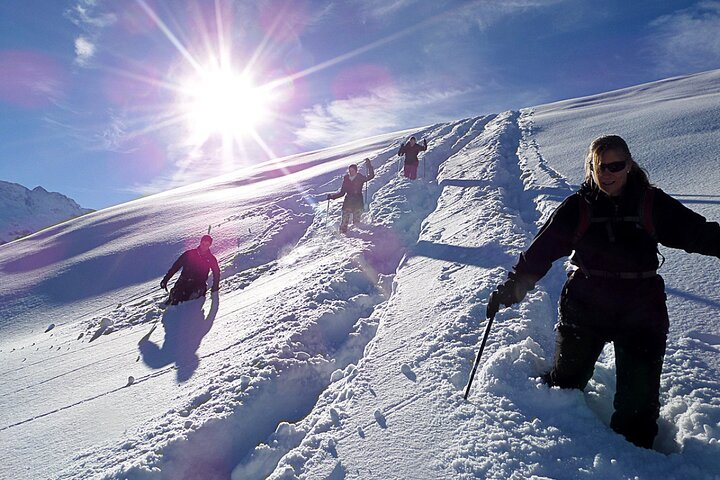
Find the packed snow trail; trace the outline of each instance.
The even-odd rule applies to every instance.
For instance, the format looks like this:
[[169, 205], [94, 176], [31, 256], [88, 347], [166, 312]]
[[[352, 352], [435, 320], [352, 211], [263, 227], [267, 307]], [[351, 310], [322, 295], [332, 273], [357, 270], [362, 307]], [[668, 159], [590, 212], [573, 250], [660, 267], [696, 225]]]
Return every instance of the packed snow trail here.
[[[153, 197], [78, 219], [3, 247], [0, 253], [0, 270], [13, 275], [18, 297], [11, 297], [4, 283], [2, 319], [10, 328], [0, 351], [5, 360], [0, 375], [2, 415], [0, 425], [0, 443], [23, 444], [49, 430], [66, 430], [79, 423], [74, 435], [39, 447], [43, 462], [30, 463], [22, 456], [12, 456], [0, 469], [2, 477], [26, 468], [30, 477], [56, 477], [60, 467], [84, 479], [87, 472], [79, 473], [70, 458], [77, 452], [103, 450], [96, 436], [98, 421], [102, 423], [103, 440], [109, 450], [135, 454], [122, 439], [130, 432], [161, 431], [163, 423], [195, 408], [189, 398], [203, 398], [210, 386], [202, 379], [216, 378], [224, 358], [247, 358], [248, 365], [294, 331], [281, 321], [291, 317], [282, 313], [282, 308], [263, 299], [283, 292], [304, 270], [280, 261], [310, 224], [302, 219], [317, 215], [311, 192], [346, 168], [347, 164], [388, 148], [389, 135], [367, 144], [311, 155], [311, 166], [284, 177], [275, 177], [274, 170], [293, 170], [292, 161], [268, 171], [271, 178], [248, 183], [248, 179], [234, 180], [231, 176], [162, 195], [158, 204]], [[155, 277], [142, 288], [155, 288], [157, 280], [184, 248], [194, 247], [192, 236], [184, 247], [178, 232], [203, 232], [209, 223], [214, 226], [215, 248], [225, 274], [218, 311], [214, 315], [212, 329], [199, 337], [197, 365], [182, 369], [175, 363], [155, 368], [158, 363], [139, 361], [137, 344], [162, 313], [153, 305], [163, 294], [117, 306], [108, 299], [137, 297], [135, 286], [116, 288], [136, 280], [125, 278], [123, 272], [136, 268]], [[167, 310], [164, 323], [180, 322], [195, 327], [195, 319], [206, 318], [209, 305], [196, 305]], [[93, 289], [111, 288], [95, 298], [71, 282], [81, 276], [77, 272], [95, 272]], [[127, 252], [117, 259], [121, 268], [105, 271], [103, 261], [112, 252]], [[46, 301], [34, 308], [33, 315], [19, 307], [28, 298], [45, 297]], [[91, 333], [106, 319], [114, 326], [90, 344]], [[18, 262], [24, 253], [56, 250], [55, 255], [31, 254], [29, 264]], [[184, 217], [175, 210], [188, 207], [178, 199], [192, 198], [192, 206]], [[73, 258], [79, 268], [61, 257], [70, 250], [81, 253]], [[148, 341], [160, 345], [163, 329], [158, 329]], [[119, 415], [123, 405], [132, 404], [134, 415]], [[57, 326], [52, 331], [40, 334], [51, 321]], [[159, 442], [168, 441], [160, 432], [152, 434]], [[138, 380], [126, 389], [129, 374]], [[52, 303], [66, 299], [62, 307], [54, 309]], [[102, 306], [100, 314], [93, 314], [92, 305]], [[312, 266], [329, 270], [335, 267], [317, 264]], [[296, 302], [303, 298], [288, 293]], [[304, 158], [295, 165], [308, 164]], [[190, 375], [197, 381], [186, 382]], [[224, 408], [210, 416], [219, 416]], [[326, 160], [331, 153], [336, 159]]]
[[[532, 111], [503, 114], [486, 126], [486, 131], [442, 165], [438, 180], [443, 189], [436, 211], [428, 217], [416, 248], [395, 277], [394, 294], [382, 314], [377, 334], [359, 365], [350, 367], [324, 394], [312, 414], [297, 425], [284, 425], [255, 454], [261, 460], [285, 454], [270, 478], [402, 478], [409, 471], [414, 478], [579, 478], [590, 475], [605, 478], [630, 478], [644, 472], [658, 478], [671, 472], [679, 478], [699, 478], [720, 473], [713, 448], [692, 454], [690, 463], [649, 450], [634, 448], [608, 427], [614, 384], [611, 352], [602, 357], [595, 376], [585, 393], [546, 388], [537, 377], [548, 369], [553, 349], [557, 296], [565, 279], [563, 265], [556, 265], [520, 307], [499, 312], [470, 401], [462, 401], [462, 393], [484, 324], [485, 301], [491, 289], [505, 277], [500, 265], [511, 265], [539, 226], [571, 189], [567, 181], [546, 163], [531, 135], [533, 128]], [[248, 461], [236, 468], [234, 478], [261, 478]], [[602, 454], [594, 447], [603, 444]]]

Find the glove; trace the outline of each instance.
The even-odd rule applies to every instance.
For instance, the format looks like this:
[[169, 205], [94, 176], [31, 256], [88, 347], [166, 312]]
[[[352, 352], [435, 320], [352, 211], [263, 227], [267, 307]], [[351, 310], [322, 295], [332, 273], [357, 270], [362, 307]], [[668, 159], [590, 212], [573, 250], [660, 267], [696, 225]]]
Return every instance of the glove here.
[[426, 139], [423, 139], [424, 148], [425, 147], [427, 147], [427, 143]]
[[163, 290], [167, 291], [167, 284], [168, 280], [165, 278], [163, 278], [160, 283], [160, 288], [165, 289]]
[[367, 158], [364, 160], [366, 165], [370, 165], [371, 163], [369, 158]]
[[326, 200], [330, 200], [332, 199], [330, 194], [327, 194], [326, 199]]
[[510, 273], [511, 277], [503, 283], [499, 285], [491, 294], [489, 298], [486, 314], [487, 318], [493, 317], [498, 311], [501, 305], [508, 307], [523, 300], [527, 293], [534, 285], [519, 281]]

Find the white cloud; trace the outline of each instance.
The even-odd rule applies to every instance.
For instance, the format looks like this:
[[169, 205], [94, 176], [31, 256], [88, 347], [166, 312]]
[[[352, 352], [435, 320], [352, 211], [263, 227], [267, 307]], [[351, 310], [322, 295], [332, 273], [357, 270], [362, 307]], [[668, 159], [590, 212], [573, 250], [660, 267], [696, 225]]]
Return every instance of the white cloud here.
[[680, 10], [670, 15], [663, 16], [657, 19], [651, 24], [654, 34], [650, 40], [653, 50], [651, 54], [660, 73], [665, 74], [679, 74], [696, 72], [720, 67], [720, 2], [716, 1], [699, 2], [691, 8]]
[[95, 53], [96, 49], [95, 45], [88, 39], [83, 36], [81, 36], [75, 39], [75, 52], [76, 56], [75, 61], [78, 65], [83, 66], [87, 66], [89, 62], [92, 58]]
[[84, 33], [76, 38], [74, 44], [76, 57], [75, 58], [75, 63], [83, 67], [89, 66], [97, 51], [97, 45], [103, 30], [115, 24], [117, 19], [115, 14], [101, 12], [97, 0], [81, 0], [65, 12], [65, 16], [82, 30]]
[[77, 4], [66, 11], [66, 15], [70, 20], [81, 28], [98, 29], [103, 29], [115, 23], [117, 19], [115, 15], [111, 13], [103, 13], [98, 11], [98, 2], [95, 0], [80, 0]]
[[416, 22], [423, 19], [434, 18], [435, 21], [446, 23], [447, 33], [464, 34], [468, 28], [474, 28], [486, 29], [503, 17], [524, 11], [546, 7], [567, 2], [567, 0], [505, 0], [499, 1], [477, 0], [446, 0], [430, 2], [423, 0], [357, 0], [363, 11], [368, 17], [379, 19], [385, 19], [389, 22], [397, 22], [397, 15], [408, 16], [403, 24]]
[[465, 96], [479, 92], [479, 87], [446, 91], [432, 90], [416, 85], [399, 88], [381, 88], [374, 90], [370, 95], [334, 101], [325, 105], [317, 105], [303, 112], [304, 126], [296, 132], [297, 143], [305, 147], [320, 147], [338, 144], [379, 134], [444, 121], [456, 119], [462, 110]]

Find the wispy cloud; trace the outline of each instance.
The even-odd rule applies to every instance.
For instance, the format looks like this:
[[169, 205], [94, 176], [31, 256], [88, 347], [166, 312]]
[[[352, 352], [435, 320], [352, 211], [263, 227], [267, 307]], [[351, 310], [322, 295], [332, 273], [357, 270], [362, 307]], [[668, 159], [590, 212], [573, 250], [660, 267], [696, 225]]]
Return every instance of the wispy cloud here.
[[74, 42], [75, 52], [75, 63], [80, 66], [85, 67], [91, 66], [93, 58], [97, 50], [97, 44], [103, 30], [116, 23], [117, 19], [114, 14], [104, 12], [99, 8], [97, 0], [81, 0], [66, 11], [65, 16], [72, 22], [81, 29], [84, 33], [76, 37]]
[[65, 72], [59, 63], [49, 56], [34, 51], [22, 50], [6, 50], [0, 52], [0, 72], [2, 72], [2, 81], [0, 81], [0, 101], [28, 108], [40, 108], [51, 104], [64, 94], [66, 79]]
[[329, 146], [396, 130], [405, 129], [416, 126], [455, 119], [457, 115], [458, 104], [462, 104], [464, 97], [480, 90], [477, 86], [465, 89], [447, 90], [429, 89], [408, 85], [403, 88], [391, 87], [381, 87], [374, 90], [369, 94], [335, 101], [325, 105], [317, 105], [303, 112], [304, 126], [296, 132], [297, 143], [305, 147]]
[[114, 24], [118, 18], [113, 14], [100, 11], [99, 5], [97, 0], [81, 0], [65, 12], [66, 16], [78, 26], [82, 28], [102, 29]]
[[652, 56], [659, 72], [666, 75], [673, 74], [691, 73], [720, 67], [720, 9], [720, 1], [706, 1], [697, 4], [691, 8], [680, 10], [670, 15], [663, 16], [650, 23], [653, 34], [649, 41], [652, 46]]
[[438, 21], [445, 22], [453, 27], [447, 30], [437, 30], [441, 32], [448, 34], [462, 34], [469, 28], [476, 28], [485, 29], [505, 16], [533, 9], [542, 8], [566, 2], [568, 0], [510, 0], [498, 1], [476, 0], [448, 0], [429, 2], [422, 0], [356, 0], [365, 15], [375, 19], [385, 19], [389, 22], [398, 22], [397, 15], [403, 15], [405, 24], [414, 22], [434, 15]]

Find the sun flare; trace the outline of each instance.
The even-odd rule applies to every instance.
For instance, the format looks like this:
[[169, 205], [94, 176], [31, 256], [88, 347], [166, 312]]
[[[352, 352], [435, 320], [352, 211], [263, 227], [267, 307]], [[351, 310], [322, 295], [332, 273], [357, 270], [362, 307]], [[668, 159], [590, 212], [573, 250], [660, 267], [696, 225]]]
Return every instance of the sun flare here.
[[197, 144], [204, 143], [210, 136], [217, 135], [239, 137], [252, 133], [257, 126], [268, 120], [272, 98], [268, 89], [255, 86], [247, 74], [239, 74], [229, 70], [216, 70], [204, 72], [186, 83], [183, 89], [185, 98], [183, 103], [191, 134], [191, 142]]

